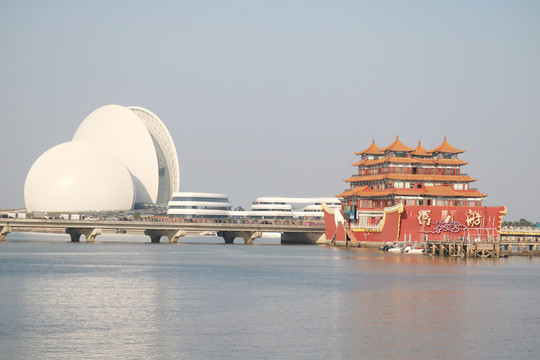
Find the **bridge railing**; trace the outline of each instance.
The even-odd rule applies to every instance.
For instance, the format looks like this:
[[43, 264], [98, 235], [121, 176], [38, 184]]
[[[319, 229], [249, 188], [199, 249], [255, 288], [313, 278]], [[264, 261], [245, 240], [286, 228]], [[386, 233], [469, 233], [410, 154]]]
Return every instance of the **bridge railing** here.
[[532, 227], [528, 227], [510, 226], [506, 226], [501, 229], [503, 231], [501, 232], [512, 234], [510, 233], [528, 234], [526, 233], [533, 234], [540, 234], [540, 228]]
[[204, 231], [208, 230], [213, 231], [244, 231], [285, 232], [311, 232], [324, 231], [324, 225], [322, 222], [302, 221], [278, 221], [272, 222], [268, 221], [252, 222], [213, 222], [207, 221], [203, 222], [175, 221], [135, 221], [91, 220], [38, 219], [0, 219], [0, 226], [9, 226], [15, 229], [26, 228], [83, 228], [120, 229], [142, 230], [155, 229], [165, 230], [182, 229], [190, 231]]
[[216, 224], [260, 224], [283, 225], [292, 225], [315, 226], [324, 226], [324, 221], [321, 220], [299, 219], [239, 219], [199, 218], [180, 218], [158, 217], [155, 217], [144, 220], [140, 220], [138, 221], [161, 222], [184, 223]]

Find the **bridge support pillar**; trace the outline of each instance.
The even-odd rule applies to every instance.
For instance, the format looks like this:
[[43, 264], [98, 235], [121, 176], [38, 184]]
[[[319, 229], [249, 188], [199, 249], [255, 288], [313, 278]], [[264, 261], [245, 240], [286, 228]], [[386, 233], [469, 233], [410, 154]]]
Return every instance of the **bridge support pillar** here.
[[11, 227], [8, 225], [4, 225], [0, 230], [0, 241], [5, 241], [6, 239], [7, 234], [11, 232]]
[[98, 228], [93, 229], [85, 228], [66, 228], [65, 232], [70, 235], [71, 241], [72, 242], [79, 242], [80, 240], [81, 235], [85, 235], [86, 239], [86, 242], [95, 242], [95, 239], [97, 236], [102, 234], [102, 230]]
[[261, 231], [218, 231], [217, 236], [224, 238], [226, 244], [232, 244], [235, 238], [240, 237], [245, 241], [245, 244], [253, 244], [255, 239], [259, 238], [263, 235]]
[[178, 243], [178, 239], [181, 237], [182, 237], [186, 236], [187, 232], [184, 230], [174, 230], [172, 231], [167, 233], [166, 235], [169, 240], [170, 243]]
[[150, 237], [152, 243], [159, 243], [162, 236], [166, 236], [169, 240], [169, 243], [178, 243], [178, 239], [186, 235], [186, 231], [184, 230], [152, 230], [148, 229], [150, 230], [145, 230], [144, 234]]
[[281, 243], [284, 244], [326, 244], [326, 238], [325, 233], [308, 233], [284, 232], [281, 236]]

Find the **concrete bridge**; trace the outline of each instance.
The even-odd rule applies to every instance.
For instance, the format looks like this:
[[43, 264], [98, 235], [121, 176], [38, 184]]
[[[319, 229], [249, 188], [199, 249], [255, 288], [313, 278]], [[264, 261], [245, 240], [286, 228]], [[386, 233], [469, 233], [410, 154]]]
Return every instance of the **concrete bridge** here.
[[82, 235], [86, 237], [86, 242], [94, 242], [97, 236], [101, 235], [103, 230], [128, 231], [143, 231], [145, 235], [149, 236], [152, 243], [159, 243], [162, 236], [167, 237], [170, 243], [177, 243], [179, 238], [185, 236], [189, 232], [204, 232], [208, 231], [215, 232], [228, 243], [233, 243], [234, 239], [238, 237], [242, 238], [246, 244], [253, 244], [254, 240], [261, 237], [264, 232], [281, 232], [281, 243], [305, 244], [326, 243], [323, 225], [274, 224], [240, 223], [197, 223], [166, 221], [119, 221], [85, 220], [39, 219], [11, 219], [1, 218], [0, 223], [0, 241], [5, 241], [8, 233], [18, 231], [32, 231], [36, 232], [48, 230], [59, 230], [69, 234], [72, 242], [79, 242]]

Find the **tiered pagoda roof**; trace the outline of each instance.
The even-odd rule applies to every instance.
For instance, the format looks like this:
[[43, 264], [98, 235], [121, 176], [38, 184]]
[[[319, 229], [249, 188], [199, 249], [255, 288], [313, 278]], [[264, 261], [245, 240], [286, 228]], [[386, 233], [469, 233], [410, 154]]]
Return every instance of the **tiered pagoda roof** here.
[[385, 148], [382, 149], [382, 151], [386, 151], [403, 152], [411, 152], [415, 150], [411, 148], [406, 146], [399, 140], [399, 136], [396, 136], [396, 140], [391, 144]]
[[406, 196], [416, 196], [439, 197], [454, 197], [477, 198], [482, 198], [487, 196], [487, 194], [483, 194], [476, 190], [455, 190], [450, 186], [426, 186], [420, 189], [408, 189], [400, 188], [402, 189], [395, 188], [380, 190], [372, 190], [366, 186], [359, 187], [346, 191], [335, 196], [340, 198], [361, 197], [375, 198], [382, 197], [387, 197], [391, 195]]
[[443, 141], [440, 145], [429, 151], [424, 148], [419, 140], [417, 148], [411, 148], [405, 145], [399, 140], [399, 136], [397, 136], [393, 143], [386, 147], [381, 148], [376, 145], [374, 139], [369, 147], [359, 152], [353, 153], [356, 155], [385, 155], [386, 151], [394, 152], [409, 153], [410, 156], [415, 157], [432, 157], [437, 154], [441, 153], [452, 154], [459, 154], [466, 151], [458, 149], [450, 145], [445, 136]]
[[437, 147], [431, 150], [430, 153], [448, 153], [457, 154], [465, 152], [465, 150], [461, 150], [456, 148], [447, 143], [446, 137], [444, 137], [444, 141]]
[[357, 162], [352, 164], [352, 166], [361, 166], [359, 165], [369, 166], [384, 163], [393, 163], [416, 164], [414, 163], [429, 165], [456, 165], [461, 166], [469, 163], [456, 158], [456, 159], [429, 158], [410, 158], [388, 157], [378, 159], [370, 160], [369, 159], [361, 160]]
[[429, 157], [433, 155], [427, 151], [421, 144], [421, 141], [418, 141], [418, 145], [411, 154], [412, 156], [423, 157]]
[[386, 179], [391, 180], [402, 180], [417, 181], [440, 182], [473, 182], [479, 180], [466, 175], [441, 175], [419, 174], [379, 174], [375, 175], [355, 176], [349, 178], [342, 181], [352, 183], [362, 181], [366, 182], [369, 181], [378, 181]]
[[384, 154], [379, 147], [375, 144], [375, 140], [373, 139], [372, 143], [369, 147], [362, 151], [354, 153], [357, 155], [369, 154], [372, 155], [380, 155]]

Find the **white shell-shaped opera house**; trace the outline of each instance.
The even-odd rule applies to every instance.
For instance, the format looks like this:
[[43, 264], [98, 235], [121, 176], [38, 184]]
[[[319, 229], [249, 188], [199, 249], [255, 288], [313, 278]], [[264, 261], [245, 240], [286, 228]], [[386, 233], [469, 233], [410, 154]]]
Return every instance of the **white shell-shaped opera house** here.
[[80, 124], [71, 142], [58, 145], [41, 155], [32, 166], [27, 176], [24, 190], [25, 202], [28, 211], [71, 212], [128, 210], [137, 205], [159, 204], [166, 205], [174, 192], [178, 192], [180, 179], [177, 152], [173, 141], [165, 125], [155, 114], [141, 107], [126, 107], [118, 105], [107, 105], [95, 110]]

